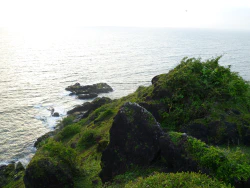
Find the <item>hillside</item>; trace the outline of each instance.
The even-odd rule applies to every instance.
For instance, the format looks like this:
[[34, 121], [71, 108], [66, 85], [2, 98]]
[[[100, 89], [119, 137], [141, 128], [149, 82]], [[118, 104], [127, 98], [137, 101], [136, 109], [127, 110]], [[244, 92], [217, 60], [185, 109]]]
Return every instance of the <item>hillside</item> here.
[[139, 87], [136, 92], [120, 99], [112, 100], [104, 97], [93, 100], [87, 109], [79, 108], [71, 111], [70, 115], [57, 125], [57, 129], [53, 133], [49, 133], [41, 138], [37, 144], [37, 152], [25, 171], [19, 172], [20, 178], [16, 180], [10, 177], [16, 175], [10, 171], [9, 176], [3, 184], [7, 187], [37, 187], [153, 187], [198, 187], [202, 186], [207, 187], [242, 187], [250, 186], [250, 85], [237, 74], [231, 71], [229, 67], [219, 66], [219, 57], [204, 61], [200, 59], [190, 58], [184, 58], [179, 65], [166, 74], [158, 75], [152, 79], [152, 85], [148, 87]]

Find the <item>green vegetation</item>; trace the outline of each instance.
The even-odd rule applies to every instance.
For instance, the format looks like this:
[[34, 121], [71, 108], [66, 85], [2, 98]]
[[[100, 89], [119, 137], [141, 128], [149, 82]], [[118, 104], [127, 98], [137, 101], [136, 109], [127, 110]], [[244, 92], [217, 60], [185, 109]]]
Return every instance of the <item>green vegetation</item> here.
[[86, 149], [95, 144], [96, 142], [96, 136], [97, 134], [95, 130], [88, 130], [84, 131], [78, 143], [78, 146], [82, 148], [82, 149]]
[[[204, 61], [200, 59], [190, 58], [184, 58], [179, 65], [168, 73], [157, 76], [153, 80], [153, 85], [146, 87], [141, 86], [134, 93], [120, 99], [115, 100], [96, 109], [85, 118], [75, 123], [75, 117], [71, 115], [64, 119], [59, 125], [60, 129], [55, 136], [44, 141], [27, 168], [35, 169], [33, 176], [42, 176], [47, 169], [40, 167], [49, 161], [54, 168], [71, 174], [74, 187], [189, 187], [231, 187], [235, 181], [246, 181], [250, 176], [249, 146], [250, 140], [250, 85], [236, 73], [230, 71], [230, 67], [223, 67], [218, 64], [220, 57]], [[109, 131], [113, 123], [113, 119], [122, 105], [127, 102], [135, 102], [139, 103], [152, 113], [170, 137], [176, 147], [183, 147], [186, 155], [198, 163], [201, 170], [206, 169], [209, 176], [203, 174], [191, 172], [173, 173], [161, 173], [165, 167], [164, 160], [156, 162], [155, 166], [139, 167], [132, 166], [128, 171], [115, 177], [113, 181], [103, 185], [99, 176], [101, 169], [101, 161], [102, 153], [109, 143]], [[23, 187], [22, 179], [11, 183], [5, 187]], [[178, 133], [184, 131], [189, 135], [184, 145], [180, 146], [183, 133]], [[205, 131], [205, 136], [195, 139], [194, 137], [202, 135]], [[210, 145], [216, 143], [219, 147]], [[134, 112], [125, 112], [129, 114]]]
[[125, 185], [125, 188], [148, 188], [146, 187], [155, 188], [161, 188], [165, 187], [174, 188], [188, 188], [192, 187], [196, 188], [201, 187], [208, 188], [206, 187], [215, 188], [230, 188], [231, 186], [224, 183], [215, 179], [212, 179], [205, 175], [200, 174], [191, 172], [192, 173], [188, 173], [182, 172], [184, 173], [167, 173], [169, 174], [161, 173], [155, 173], [152, 175], [146, 178], [139, 178], [134, 181], [132, 181]]
[[230, 71], [230, 66], [226, 68], [218, 64], [220, 57], [203, 62], [199, 59], [191, 58], [184, 58], [179, 65], [167, 74], [161, 75], [157, 83], [157, 91], [166, 90], [169, 95], [161, 98], [160, 102], [164, 104], [167, 110], [162, 112], [162, 126], [168, 127], [166, 126], [175, 127], [175, 131], [181, 126], [190, 122], [196, 119], [205, 118], [211, 116], [205, 120], [209, 121], [209, 118], [215, 118], [220, 116], [220, 114], [228, 108], [235, 109], [242, 113], [246, 112], [250, 109], [249, 94], [249, 85], [236, 73]]

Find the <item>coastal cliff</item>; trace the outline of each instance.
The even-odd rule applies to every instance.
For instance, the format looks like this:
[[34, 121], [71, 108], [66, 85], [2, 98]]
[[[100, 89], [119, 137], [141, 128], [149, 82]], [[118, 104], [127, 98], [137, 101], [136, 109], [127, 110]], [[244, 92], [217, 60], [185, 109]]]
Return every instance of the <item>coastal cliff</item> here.
[[97, 98], [90, 103], [86, 103], [71, 110], [67, 118], [57, 125], [56, 131], [45, 136], [36, 144], [37, 152], [21, 177], [16, 183], [14, 179], [5, 182], [4, 187], [82, 187], [187, 187], [195, 186], [216, 187], [250, 187], [250, 85], [237, 74], [231, 71], [229, 67], [219, 66], [219, 56], [203, 62], [199, 59], [191, 58], [184, 58], [179, 65], [166, 74], [155, 76], [152, 80], [152, 85], [145, 87], [141, 86], [133, 93], [120, 99]]

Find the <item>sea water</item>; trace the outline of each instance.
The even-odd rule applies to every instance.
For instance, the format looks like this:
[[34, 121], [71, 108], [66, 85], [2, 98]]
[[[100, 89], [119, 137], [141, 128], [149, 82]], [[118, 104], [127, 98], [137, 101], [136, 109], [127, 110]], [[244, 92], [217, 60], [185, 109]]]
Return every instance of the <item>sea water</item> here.
[[[78, 82], [83, 85], [106, 82], [115, 90], [111, 93], [99, 95], [109, 97], [113, 99], [121, 97], [133, 92], [141, 85], [150, 85], [152, 77], [162, 73], [166, 73], [173, 68], [185, 57], [193, 57], [205, 59], [223, 55], [220, 61], [221, 65], [226, 66], [231, 65], [233, 71], [237, 72], [246, 80], [250, 80], [250, 32], [191, 29], [145, 28], [99, 27], [93, 28], [80, 28], [70, 29], [66, 28], [56, 29], [46, 28], [14, 29], [0, 29], [0, 165], [15, 161], [20, 161], [26, 166], [35, 152], [33, 145], [37, 138], [54, 128], [57, 122], [66, 116], [66, 112], [75, 105], [80, 104], [87, 101], [77, 99], [73, 96], [69, 96], [69, 92], [65, 91], [66, 87]], [[52, 117], [50, 111], [52, 107], [61, 117]]]

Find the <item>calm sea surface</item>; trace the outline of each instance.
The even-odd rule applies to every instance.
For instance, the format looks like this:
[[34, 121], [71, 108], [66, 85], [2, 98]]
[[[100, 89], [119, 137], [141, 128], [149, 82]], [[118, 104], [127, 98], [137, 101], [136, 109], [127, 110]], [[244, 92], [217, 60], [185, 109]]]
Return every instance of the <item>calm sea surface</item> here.
[[[188, 30], [160, 28], [155, 29], [143, 28], [108, 28], [93, 28], [50, 30], [35, 30], [12, 31], [0, 28], [0, 155], [0, 165], [13, 161], [20, 161], [24, 164], [28, 163], [35, 151], [32, 146], [38, 137], [53, 129], [57, 121], [64, 117], [67, 111], [77, 104], [81, 104], [84, 102], [68, 95], [64, 88], [77, 82], [83, 85], [101, 82], [106, 82], [114, 88], [114, 92], [103, 95], [112, 98], [119, 98], [135, 91], [139, 85], [149, 85], [152, 77], [158, 74], [165, 73], [176, 66], [183, 57], [200, 57], [204, 59], [222, 55], [221, 65], [232, 65], [232, 70], [238, 72], [245, 80], [250, 80], [250, 33], [244, 32], [215, 31], [211, 30]], [[60, 118], [51, 117], [48, 109], [52, 107], [61, 114]]]

